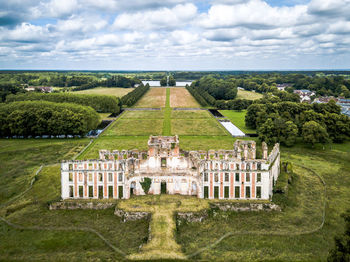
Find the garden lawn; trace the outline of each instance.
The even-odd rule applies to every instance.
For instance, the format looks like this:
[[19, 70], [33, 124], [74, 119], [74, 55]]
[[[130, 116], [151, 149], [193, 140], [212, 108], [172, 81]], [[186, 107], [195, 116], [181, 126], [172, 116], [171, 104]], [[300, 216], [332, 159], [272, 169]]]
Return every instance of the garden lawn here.
[[99, 87], [91, 89], [77, 91], [73, 91], [72, 93], [81, 94], [86, 94], [103, 95], [112, 95], [117, 97], [121, 97], [125, 95], [134, 90], [134, 88], [112, 88], [102, 87]]
[[241, 130], [245, 133], [251, 134], [255, 134], [256, 132], [256, 130], [248, 128], [245, 124], [245, 120], [246, 110], [241, 111], [227, 110], [219, 110], [220, 113], [226, 117], [235, 125]]
[[203, 135], [220, 136], [227, 136], [228, 134], [226, 130], [213, 118], [209, 119], [172, 119], [171, 122], [171, 126], [172, 134], [175, 135], [182, 135], [199, 136]]
[[159, 110], [155, 111], [125, 111], [121, 117], [123, 119], [162, 119], [164, 118], [164, 114], [163, 110]]
[[157, 88], [153, 87], [155, 88], [150, 88], [150, 90], [144, 95], [142, 97], [134, 106], [134, 107], [141, 108], [154, 108], [165, 107], [166, 95], [166, 88]]
[[171, 118], [174, 119], [207, 119], [212, 118], [212, 115], [206, 110], [172, 110], [171, 114]]
[[199, 108], [200, 106], [196, 100], [194, 98], [188, 91], [186, 88], [180, 87], [173, 87], [175, 88], [171, 88], [170, 103], [170, 105], [173, 109], [174, 107], [185, 108]]
[[162, 134], [163, 120], [161, 119], [128, 119], [120, 118], [113, 123], [100, 137], [111, 136], [137, 136], [154, 135], [158, 135]]
[[240, 99], [255, 100], [262, 98], [263, 96], [262, 94], [250, 91], [242, 90], [238, 90], [237, 94], [236, 99]]

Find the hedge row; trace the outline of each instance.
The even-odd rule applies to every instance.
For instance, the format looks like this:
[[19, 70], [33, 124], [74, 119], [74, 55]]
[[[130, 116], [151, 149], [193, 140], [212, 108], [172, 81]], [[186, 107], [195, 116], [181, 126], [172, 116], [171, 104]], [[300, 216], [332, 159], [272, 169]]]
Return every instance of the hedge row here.
[[200, 95], [202, 94], [198, 94], [200, 93], [192, 87], [188, 85], [186, 85], [186, 88], [189, 92], [197, 101], [201, 106], [207, 106], [209, 105], [205, 99]]
[[99, 116], [93, 108], [70, 103], [56, 103], [45, 101], [22, 101], [16, 102], [0, 104], [0, 137], [6, 137], [21, 136], [25, 137], [32, 136], [37, 136], [50, 135], [54, 136], [63, 135], [84, 135], [89, 131], [96, 128], [100, 121]]
[[131, 92], [127, 94], [121, 98], [121, 101], [123, 105], [131, 106], [135, 104], [150, 88], [149, 84], [148, 83], [145, 85], [141, 84]]
[[50, 94], [41, 93], [29, 92], [24, 94], [10, 95], [7, 96], [6, 102], [23, 101], [35, 101], [39, 100], [48, 101], [59, 103], [72, 103], [79, 104], [85, 106], [90, 106], [98, 112], [119, 114], [120, 110], [120, 99], [113, 96], [103, 95], [89, 95], [83, 94], [61, 93], [48, 93]]

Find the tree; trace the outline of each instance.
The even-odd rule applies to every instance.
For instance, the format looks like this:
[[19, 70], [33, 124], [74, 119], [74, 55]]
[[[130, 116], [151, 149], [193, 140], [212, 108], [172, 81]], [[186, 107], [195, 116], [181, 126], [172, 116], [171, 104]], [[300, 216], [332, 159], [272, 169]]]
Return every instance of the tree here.
[[298, 129], [296, 125], [291, 121], [287, 121], [286, 123], [285, 121], [284, 129], [281, 130], [282, 135], [282, 139], [281, 142], [287, 146], [293, 146], [296, 140], [298, 133]]
[[335, 244], [334, 248], [330, 250], [327, 260], [329, 262], [337, 262], [350, 261], [350, 210], [347, 210], [347, 212], [341, 216], [344, 218], [346, 224], [345, 225], [345, 231], [342, 235], [334, 237]]
[[313, 146], [317, 143], [326, 143], [329, 141], [329, 137], [327, 132], [326, 129], [316, 122], [314, 121], [309, 121], [304, 124], [302, 128], [302, 135], [304, 142], [312, 145]]
[[176, 86], [176, 82], [173, 76], [171, 74], [169, 77], [169, 86]]
[[160, 85], [163, 86], [167, 86], [167, 76], [164, 76], [160, 81]]

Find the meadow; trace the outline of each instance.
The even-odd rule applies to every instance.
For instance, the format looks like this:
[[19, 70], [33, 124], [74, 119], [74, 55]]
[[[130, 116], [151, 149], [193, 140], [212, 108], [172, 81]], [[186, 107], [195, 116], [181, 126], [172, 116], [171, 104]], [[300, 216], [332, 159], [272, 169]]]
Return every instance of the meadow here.
[[186, 88], [180, 87], [175, 87], [170, 89], [171, 93], [170, 100], [170, 105], [172, 108], [181, 107], [195, 108], [199, 108], [200, 106], [196, 100], [193, 97], [187, 90]]
[[237, 94], [236, 99], [240, 99], [255, 100], [262, 98], [263, 96], [262, 94], [250, 91], [249, 91], [238, 89], [238, 90]]
[[166, 95], [166, 89], [164, 88], [159, 88], [153, 87], [134, 105], [134, 107], [139, 108], [154, 108], [165, 107]]
[[134, 90], [134, 88], [112, 88], [102, 87], [99, 87], [91, 89], [76, 91], [73, 92], [77, 94], [82, 94], [107, 95], [112, 95], [117, 97], [121, 97]]

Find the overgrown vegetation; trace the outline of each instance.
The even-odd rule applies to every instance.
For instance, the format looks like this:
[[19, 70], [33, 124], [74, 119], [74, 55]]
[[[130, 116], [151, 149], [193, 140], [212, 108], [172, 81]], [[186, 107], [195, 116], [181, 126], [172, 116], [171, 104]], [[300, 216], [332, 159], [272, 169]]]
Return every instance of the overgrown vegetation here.
[[141, 182], [140, 180], [140, 183], [142, 187], [143, 191], [144, 189], [145, 194], [148, 194], [150, 188], [152, 183], [152, 179], [148, 177], [145, 177], [143, 181]]

